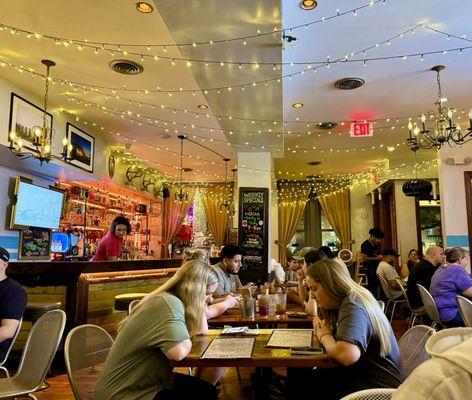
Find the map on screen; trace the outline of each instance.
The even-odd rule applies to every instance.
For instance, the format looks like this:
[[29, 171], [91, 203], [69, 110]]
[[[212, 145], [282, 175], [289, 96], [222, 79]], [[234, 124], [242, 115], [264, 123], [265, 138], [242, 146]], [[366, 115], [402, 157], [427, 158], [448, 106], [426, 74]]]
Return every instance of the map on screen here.
[[62, 210], [64, 193], [48, 189], [24, 182], [19, 180], [17, 190], [17, 200], [13, 217], [13, 225], [18, 225], [30, 227], [36, 227], [54, 229], [58, 228]]

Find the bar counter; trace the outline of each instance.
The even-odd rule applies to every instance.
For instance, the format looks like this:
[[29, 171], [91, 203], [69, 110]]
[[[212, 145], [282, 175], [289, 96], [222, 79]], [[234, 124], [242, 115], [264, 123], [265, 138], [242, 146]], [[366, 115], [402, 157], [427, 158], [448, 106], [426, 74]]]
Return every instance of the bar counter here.
[[132, 260], [98, 262], [82, 261], [31, 261], [11, 262], [7, 270], [7, 275], [24, 286], [27, 292], [29, 301], [61, 301], [62, 307], [67, 315], [66, 332], [76, 326], [87, 323], [92, 323], [102, 326], [111, 333], [115, 331], [117, 322], [122, 319], [125, 313], [113, 311], [114, 295], [133, 292], [150, 292], [172, 276], [181, 264], [181, 259], [155, 259], [153, 260]]

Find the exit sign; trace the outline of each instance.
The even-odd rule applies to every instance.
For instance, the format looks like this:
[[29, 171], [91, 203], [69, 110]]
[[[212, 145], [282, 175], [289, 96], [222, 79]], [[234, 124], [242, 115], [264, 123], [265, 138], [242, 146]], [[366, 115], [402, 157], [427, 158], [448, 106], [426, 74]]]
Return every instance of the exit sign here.
[[371, 122], [354, 122], [350, 124], [350, 136], [353, 137], [372, 137], [373, 135], [373, 123]]

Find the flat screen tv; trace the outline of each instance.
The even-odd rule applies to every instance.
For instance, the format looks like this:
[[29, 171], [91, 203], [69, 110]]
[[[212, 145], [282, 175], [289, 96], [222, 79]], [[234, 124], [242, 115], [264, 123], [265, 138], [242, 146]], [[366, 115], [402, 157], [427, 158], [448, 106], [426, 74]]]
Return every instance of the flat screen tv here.
[[15, 195], [16, 201], [12, 208], [10, 229], [24, 229], [32, 227], [51, 229], [59, 229], [59, 223], [63, 208], [64, 196], [64, 192], [60, 190], [46, 188], [35, 185], [19, 176], [16, 181], [15, 190]]

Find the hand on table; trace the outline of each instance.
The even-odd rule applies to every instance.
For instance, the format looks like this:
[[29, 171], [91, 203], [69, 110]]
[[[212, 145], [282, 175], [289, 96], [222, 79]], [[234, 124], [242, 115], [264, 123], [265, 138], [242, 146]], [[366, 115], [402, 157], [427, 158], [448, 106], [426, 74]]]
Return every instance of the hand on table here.
[[224, 301], [228, 307], [228, 308], [232, 308], [236, 307], [239, 303], [241, 299], [241, 296], [237, 296], [233, 295], [230, 294], [225, 297]]

